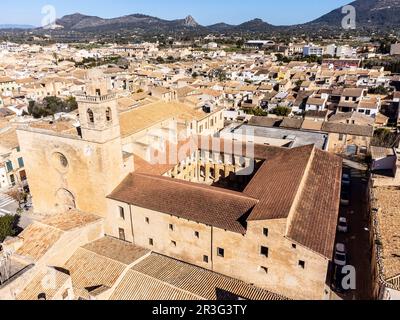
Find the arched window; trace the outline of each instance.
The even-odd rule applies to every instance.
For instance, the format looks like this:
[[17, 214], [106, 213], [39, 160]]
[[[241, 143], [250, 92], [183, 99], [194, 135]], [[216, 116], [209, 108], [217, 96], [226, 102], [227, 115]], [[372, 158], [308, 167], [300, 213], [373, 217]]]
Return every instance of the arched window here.
[[66, 189], [59, 189], [56, 194], [57, 200], [58, 200], [58, 204], [66, 211], [73, 210], [71, 209], [76, 209], [76, 204], [74, 195], [68, 190]]
[[87, 110], [88, 122], [90, 123], [94, 123], [94, 115], [92, 110], [90, 109]]
[[112, 121], [112, 113], [111, 108], [108, 107], [106, 110], [106, 121], [108, 122]]

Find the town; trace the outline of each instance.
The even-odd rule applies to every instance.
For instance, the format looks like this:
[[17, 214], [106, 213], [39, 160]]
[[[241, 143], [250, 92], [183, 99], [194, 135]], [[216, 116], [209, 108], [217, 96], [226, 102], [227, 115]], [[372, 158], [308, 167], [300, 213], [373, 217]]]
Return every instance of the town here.
[[3, 41], [0, 48], [0, 300], [400, 300], [400, 264], [398, 239], [400, 235], [400, 72], [396, 69], [400, 60], [400, 42], [394, 41], [383, 49], [382, 42], [364, 36], [308, 42], [294, 38], [285, 42], [274, 39], [238, 38], [228, 44], [223, 37], [210, 34], [200, 41], [169, 38], [168, 43], [145, 41], [124, 44], [114, 43], [44, 42], [39, 38], [31, 43]]

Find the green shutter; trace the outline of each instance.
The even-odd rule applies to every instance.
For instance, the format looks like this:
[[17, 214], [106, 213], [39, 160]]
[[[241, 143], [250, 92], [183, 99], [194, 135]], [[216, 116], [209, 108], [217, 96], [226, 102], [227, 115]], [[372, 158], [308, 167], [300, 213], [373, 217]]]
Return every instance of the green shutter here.
[[24, 167], [24, 162], [22, 157], [20, 158], [18, 158], [19, 167], [22, 168]]

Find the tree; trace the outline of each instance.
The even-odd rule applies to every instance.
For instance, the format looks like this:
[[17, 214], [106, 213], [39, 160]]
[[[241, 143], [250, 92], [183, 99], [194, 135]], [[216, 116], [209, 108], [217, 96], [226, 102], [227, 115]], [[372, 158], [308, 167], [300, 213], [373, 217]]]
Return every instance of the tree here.
[[0, 216], [0, 243], [4, 241], [7, 237], [11, 236], [15, 236], [17, 231], [16, 230], [16, 217], [11, 215]]
[[277, 106], [279, 107], [276, 107], [273, 111], [274, 114], [278, 116], [282, 116], [286, 117], [290, 115], [291, 111], [291, 109], [287, 107], [281, 106]]
[[374, 146], [381, 147], [389, 148], [393, 147], [397, 139], [397, 134], [389, 129], [385, 128], [380, 128], [375, 131], [373, 139], [371, 144]]
[[53, 96], [48, 96], [43, 99], [42, 103], [31, 101], [29, 102], [28, 111], [34, 118], [38, 118], [50, 116], [55, 116], [53, 115], [60, 112], [64, 112], [68, 113], [73, 111], [77, 109], [78, 107], [75, 97], [70, 96], [65, 100], [61, 100], [63, 99]]

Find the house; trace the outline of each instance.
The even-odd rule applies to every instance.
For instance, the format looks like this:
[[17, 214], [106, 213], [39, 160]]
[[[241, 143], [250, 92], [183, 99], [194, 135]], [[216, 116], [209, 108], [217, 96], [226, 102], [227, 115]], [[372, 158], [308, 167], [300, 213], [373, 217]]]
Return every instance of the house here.
[[341, 96], [337, 109], [337, 112], [350, 112], [357, 111], [359, 107], [359, 104], [362, 99], [362, 98], [366, 96], [367, 92], [365, 89], [361, 88], [345, 88], [342, 93]]
[[375, 173], [384, 173], [386, 172], [393, 176], [397, 175], [396, 174], [397, 168], [397, 155], [395, 149], [391, 148], [386, 148], [371, 146], [371, 155], [372, 161], [371, 170]]
[[327, 109], [328, 95], [314, 95], [309, 97], [308, 97], [305, 108], [305, 111], [324, 111]]

